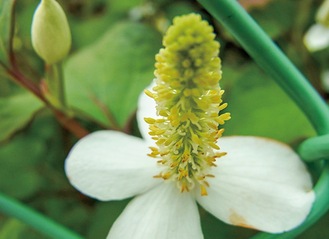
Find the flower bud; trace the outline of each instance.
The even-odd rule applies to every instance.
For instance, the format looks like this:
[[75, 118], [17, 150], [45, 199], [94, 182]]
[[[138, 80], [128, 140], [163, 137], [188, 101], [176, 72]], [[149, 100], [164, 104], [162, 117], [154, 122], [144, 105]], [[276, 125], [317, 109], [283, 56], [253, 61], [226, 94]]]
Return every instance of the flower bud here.
[[316, 17], [316, 21], [321, 24], [327, 27], [329, 27], [329, 0], [325, 0], [320, 7], [317, 12]]
[[54, 0], [41, 0], [41, 1], [36, 10], [33, 17], [31, 33], [32, 33], [32, 43], [33, 47], [38, 55], [48, 64], [53, 64], [63, 59], [68, 53], [70, 49], [71, 43], [71, 36], [69, 26], [64, 12], [60, 5]]

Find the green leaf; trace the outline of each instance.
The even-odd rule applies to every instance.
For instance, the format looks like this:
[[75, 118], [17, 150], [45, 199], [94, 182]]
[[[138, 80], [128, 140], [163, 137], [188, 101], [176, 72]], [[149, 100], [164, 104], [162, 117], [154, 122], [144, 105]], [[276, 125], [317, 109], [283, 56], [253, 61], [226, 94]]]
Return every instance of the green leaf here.
[[296, 3], [293, 1], [279, 0], [275, 0], [277, 1], [272, 1], [263, 8], [254, 10], [250, 13], [252, 16], [270, 37], [275, 38], [279, 37], [284, 33], [289, 30], [289, 29], [293, 24], [296, 16], [290, 13], [296, 11]]
[[91, 218], [91, 223], [89, 226], [89, 228], [87, 236], [88, 239], [99, 238], [105, 238], [114, 222], [119, 216], [122, 212], [128, 203], [130, 199], [126, 199], [126, 200], [117, 201], [105, 202], [99, 202], [96, 204], [95, 211]]
[[197, 10], [193, 4], [194, 3], [188, 2], [172, 2], [174, 3], [165, 5], [165, 9], [164, 9], [166, 13], [166, 17], [171, 20], [175, 17], [193, 12], [196, 12]]
[[6, 139], [16, 132], [24, 127], [32, 118], [35, 113], [43, 107], [42, 102], [32, 95], [28, 93], [24, 93], [16, 95], [6, 98], [0, 98], [0, 142]]
[[24, 223], [14, 218], [10, 218], [6, 219], [6, 216], [3, 225], [0, 225], [0, 239], [46, 239], [50, 239], [49, 237], [45, 237], [45, 236], [38, 232], [33, 228], [28, 226]]
[[0, 66], [0, 99], [3, 97], [5, 97], [13, 94], [14, 90], [18, 89], [21, 90], [21, 88], [18, 88], [19, 86], [13, 82], [11, 80], [5, 71], [5, 69]]
[[0, 239], [19, 239], [21, 234], [25, 230], [26, 226], [26, 225], [18, 220], [14, 219], [8, 219], [0, 229]]
[[43, 180], [36, 166], [41, 158], [46, 152], [45, 145], [37, 141], [37, 139], [32, 137], [28, 138], [18, 137], [11, 141], [11, 142], [0, 147], [0, 161], [1, 165], [0, 170], [0, 190], [10, 196], [20, 199], [24, 199], [32, 195], [41, 188]]
[[98, 39], [99, 39], [102, 34], [120, 18], [122, 18], [122, 16], [117, 14], [110, 14], [108, 15], [100, 16], [92, 18], [87, 21], [79, 21], [73, 18], [70, 22], [70, 26], [72, 33], [72, 38], [73, 44], [75, 48], [79, 49], [93, 43]]
[[225, 135], [251, 135], [269, 137], [288, 143], [294, 142], [306, 137], [314, 135], [315, 133], [310, 124], [299, 108], [294, 103], [275, 83], [264, 74], [252, 63], [242, 67], [233, 67], [223, 66], [223, 72], [222, 87], [225, 91], [224, 97], [224, 101], [228, 103], [227, 111], [231, 113], [232, 118], [224, 125], [225, 131]]
[[160, 34], [153, 29], [140, 23], [125, 22], [117, 24], [112, 28], [96, 43], [72, 56], [68, 61], [64, 70], [66, 81], [68, 101], [73, 108], [77, 109], [101, 124], [108, 127], [113, 125], [109, 116], [111, 114], [121, 127], [125, 124], [128, 118], [132, 115], [136, 108], [136, 102], [140, 93], [150, 83], [153, 78], [154, 64], [154, 57], [160, 46], [161, 38]]
[[110, 7], [112, 12], [123, 12], [127, 11], [132, 8], [136, 6], [140, 5], [146, 1], [144, 0], [107, 0], [108, 4]]
[[[89, 228], [90, 212], [89, 214], [90, 208], [85, 205], [79, 203], [79, 201], [68, 198], [62, 197], [48, 197], [50, 198], [40, 200], [36, 202], [39, 208], [49, 216], [49, 217], [73, 230], [77, 231], [81, 231], [86, 228], [87, 224]], [[65, 217], [62, 216], [65, 215]]]
[[1, 5], [0, 12], [0, 62], [6, 63], [8, 60], [8, 53], [10, 37], [10, 31], [12, 20], [11, 22], [12, 16], [12, 10], [14, 6], [15, 0], [0, 0], [0, 7]]

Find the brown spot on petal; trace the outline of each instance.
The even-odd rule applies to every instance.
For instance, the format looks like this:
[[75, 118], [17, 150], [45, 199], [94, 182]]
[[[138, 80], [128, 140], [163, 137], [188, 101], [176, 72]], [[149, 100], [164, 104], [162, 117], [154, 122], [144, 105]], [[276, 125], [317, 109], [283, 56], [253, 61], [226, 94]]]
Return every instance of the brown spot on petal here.
[[243, 227], [253, 229], [257, 229], [253, 227], [254, 226], [249, 225], [245, 218], [237, 213], [235, 210], [231, 209], [230, 210], [230, 214], [229, 219], [230, 223], [232, 223], [234, 225]]

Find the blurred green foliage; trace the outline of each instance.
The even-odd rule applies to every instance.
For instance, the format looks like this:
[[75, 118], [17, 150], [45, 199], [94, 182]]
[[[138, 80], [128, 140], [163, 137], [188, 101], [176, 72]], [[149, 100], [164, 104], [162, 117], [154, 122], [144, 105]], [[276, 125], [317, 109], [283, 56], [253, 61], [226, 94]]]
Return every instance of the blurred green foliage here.
[[[149, 83], [154, 70], [154, 56], [160, 47], [161, 35], [156, 30], [141, 23], [128, 22], [123, 21], [110, 28], [110, 30], [104, 33], [103, 37], [96, 42], [78, 52], [67, 61], [65, 73], [68, 99], [73, 108], [78, 109], [95, 121], [107, 127], [123, 126], [127, 120], [135, 112], [136, 105], [131, 103], [136, 102], [139, 95]], [[113, 112], [113, 119], [108, 119], [109, 112]]]
[[1, 107], [0, 115], [1, 119], [0, 130], [0, 141], [4, 140], [11, 136], [15, 131], [19, 130], [29, 122], [36, 112], [42, 108], [43, 104], [30, 93], [21, 93], [19, 94], [10, 96], [5, 98], [5, 97], [0, 98], [0, 109]]
[[[232, 118], [225, 126], [225, 135], [255, 135], [274, 138], [293, 145], [315, 134], [311, 126], [298, 108], [289, 98], [252, 60], [227, 32], [206, 13], [196, 1], [182, 0], [98, 0], [94, 1], [82, 0], [60, 1], [68, 17], [73, 37], [73, 47], [70, 55], [64, 64], [64, 68], [67, 99], [71, 108], [71, 112], [82, 125], [92, 131], [105, 128], [113, 128], [136, 134], [136, 126], [134, 121], [137, 97], [153, 78], [154, 56], [161, 46], [161, 37], [174, 16], [194, 11], [202, 14], [214, 27], [221, 45], [221, 56], [223, 64], [223, 72], [222, 87], [225, 91], [224, 100], [229, 103], [228, 111], [232, 113]], [[10, 65], [8, 56], [10, 36], [11, 10], [14, 1], [0, 0], [0, 185], [0, 191], [16, 198], [62, 224], [91, 239], [105, 238], [111, 225], [123, 209], [129, 200], [117, 202], [99, 202], [82, 195], [69, 185], [63, 170], [64, 160], [67, 153], [77, 139], [69, 132], [61, 127], [50, 110], [39, 100], [20, 86], [12, 82], [7, 72]], [[302, 35], [314, 21], [314, 14], [321, 1], [267, 0], [252, 1], [245, 0], [241, 2], [264, 29], [288, 55], [288, 56], [309, 79], [322, 96], [327, 100], [328, 93], [323, 90], [319, 77], [321, 70], [321, 58], [307, 52], [302, 42]], [[30, 29], [33, 13], [38, 3], [38, 0], [26, 0], [16, 2], [15, 21], [11, 49], [15, 56], [17, 66], [24, 75], [38, 86], [44, 75], [44, 67], [42, 62], [32, 50], [30, 35]], [[203, 230], [206, 239], [247, 238], [257, 232], [227, 225], [200, 209]], [[0, 214], [0, 239], [12, 239], [47, 238], [19, 221]], [[327, 223], [329, 214], [298, 238], [302, 239], [315, 238], [329, 238]]]

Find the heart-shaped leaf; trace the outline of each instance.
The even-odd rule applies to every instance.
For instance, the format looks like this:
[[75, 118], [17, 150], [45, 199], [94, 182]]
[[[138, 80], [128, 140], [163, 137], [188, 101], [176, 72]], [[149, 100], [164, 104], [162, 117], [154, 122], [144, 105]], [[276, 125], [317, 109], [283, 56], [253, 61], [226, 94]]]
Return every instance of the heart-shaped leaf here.
[[136, 102], [140, 93], [150, 83], [153, 78], [154, 64], [154, 56], [159, 49], [161, 41], [161, 35], [152, 28], [140, 23], [124, 22], [115, 25], [98, 41], [94, 44], [72, 56], [68, 61], [65, 68], [66, 86], [69, 104], [97, 122], [107, 127], [114, 126], [114, 120], [121, 127], [125, 124], [128, 118], [132, 115], [136, 108]]
[[22, 128], [31, 120], [35, 113], [43, 107], [43, 103], [30, 93], [24, 93], [16, 95], [5, 98], [0, 98], [0, 142], [8, 138], [14, 133]]

